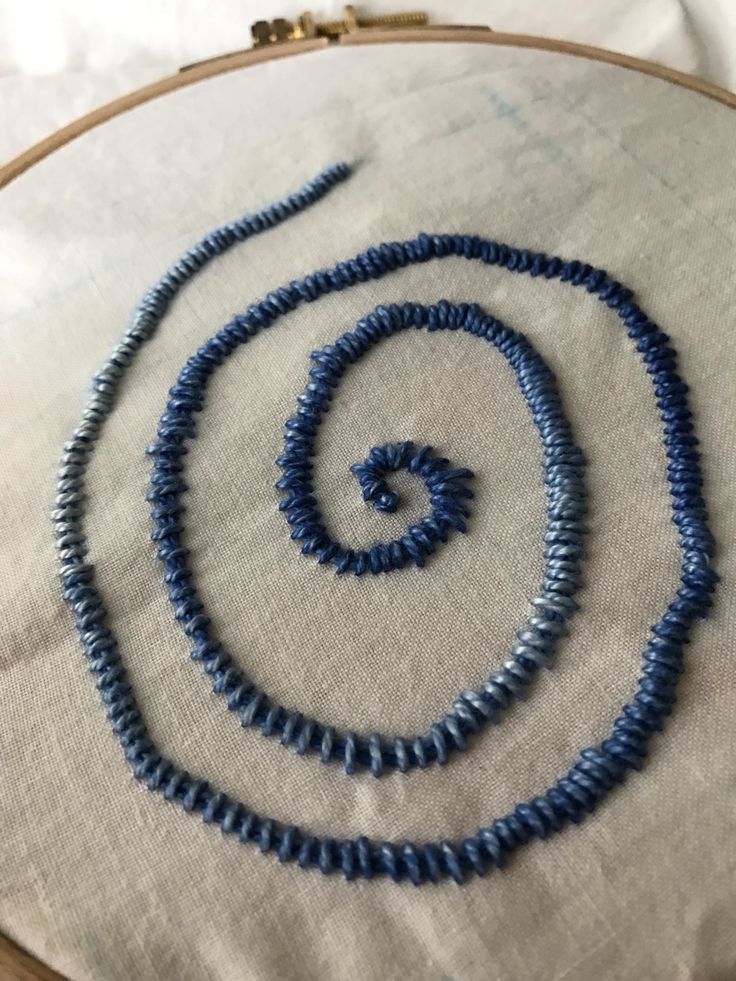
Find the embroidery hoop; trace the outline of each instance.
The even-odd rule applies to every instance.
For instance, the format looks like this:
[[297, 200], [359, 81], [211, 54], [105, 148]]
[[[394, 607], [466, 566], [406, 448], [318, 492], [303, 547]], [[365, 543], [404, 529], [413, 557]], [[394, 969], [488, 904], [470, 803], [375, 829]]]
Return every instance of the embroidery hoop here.
[[[54, 132], [25, 151], [0, 168], [0, 188], [70, 141], [120, 114], [168, 93], [207, 79], [262, 63], [324, 50], [330, 46], [328, 39], [306, 39], [268, 48], [256, 48], [210, 60], [149, 84], [107, 103]], [[341, 46], [354, 46], [399, 43], [454, 43], [487, 44], [505, 47], [527, 48], [569, 55], [609, 64], [654, 77], [691, 90], [732, 108], [736, 108], [736, 93], [692, 75], [646, 60], [588, 45], [528, 35], [496, 32], [473, 28], [446, 29], [439, 27], [426, 29], [399, 29], [343, 35], [338, 42]]]
[[[325, 39], [292, 42], [280, 50], [267, 49], [250, 51], [222, 57], [138, 89], [95, 110], [50, 135], [0, 168], [0, 188], [70, 141], [120, 114], [153, 99], [191, 84], [268, 61], [318, 51], [330, 46]], [[488, 32], [470, 28], [450, 31], [438, 28], [427, 30], [396, 30], [343, 37], [339, 43], [349, 45], [397, 43], [471, 43], [535, 49], [574, 56], [609, 64], [655, 77], [706, 96], [730, 108], [736, 108], [736, 94], [691, 75], [673, 70], [649, 61], [586, 45], [531, 36]], [[8, 965], [9, 969], [25, 973], [42, 981], [49, 981], [60, 977], [0, 934], [0, 966]]]

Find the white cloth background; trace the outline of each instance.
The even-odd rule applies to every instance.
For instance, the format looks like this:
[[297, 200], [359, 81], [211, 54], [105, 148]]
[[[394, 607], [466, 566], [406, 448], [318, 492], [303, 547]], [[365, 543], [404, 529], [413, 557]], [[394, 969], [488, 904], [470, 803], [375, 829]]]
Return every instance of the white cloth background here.
[[[234, 73], [154, 101], [91, 132], [40, 163], [0, 192], [0, 294], [2, 298], [2, 615], [0, 707], [2, 750], [0, 929], [76, 981], [251, 981], [334, 979], [723, 981], [734, 976], [735, 705], [736, 595], [734, 260], [736, 116], [697, 94], [618, 68], [547, 53], [449, 44], [329, 51]], [[353, 177], [311, 211], [220, 259], [186, 290], [128, 375], [90, 470], [89, 535], [102, 590], [152, 734], [177, 761], [260, 809], [315, 831], [392, 838], [460, 837], [547, 787], [587, 744], [600, 740], [636, 682], [645, 638], [677, 586], [678, 552], [669, 513], [661, 430], [646, 373], [614, 314], [584, 292], [453, 259], [397, 273], [300, 310], [233, 356], [214, 378], [190, 458], [189, 544], [219, 631], [257, 682], [286, 702], [338, 724], [405, 732], [427, 724], [462, 686], [479, 681], [503, 656], [540, 576], [543, 509], [538, 443], [521, 398], [499, 356], [468, 337], [400, 336], [379, 347], [347, 377], [321, 435], [317, 473], [334, 530], [363, 540], [386, 533], [386, 521], [363, 507], [347, 467], [376, 442], [410, 436], [434, 443], [478, 472], [472, 531], [452, 541], [428, 568], [363, 581], [341, 580], [296, 554], [276, 505], [274, 457], [311, 349], [334, 338], [378, 301], [475, 300], [530, 336], [557, 373], [563, 399], [590, 464], [591, 525], [582, 606], [554, 671], [541, 677], [532, 696], [448, 767], [376, 780], [303, 759], [241, 727], [202, 679], [169, 609], [148, 535], [146, 447], [178, 367], [227, 318], [272, 287], [380, 241], [427, 230], [470, 231], [599, 264], [635, 289], [642, 305], [674, 339], [695, 408], [723, 583], [713, 615], [695, 632], [675, 716], [641, 776], [634, 776], [583, 826], [519, 851], [508, 870], [460, 888], [345, 882], [283, 866], [175, 809], [134, 782], [109, 729], [59, 595], [48, 515], [59, 448], [74, 424], [88, 379], [123, 328], [133, 303], [175, 256], [208, 228], [282, 194], [337, 157], [362, 161]]]
[[[307, 5], [322, 20], [341, 16], [340, 0], [326, 0], [316, 5], [290, 0], [218, 0], [217, 4], [196, 0], [128, 0], [123, 4], [100, 3], [95, 0], [0, 0], [0, 163], [61, 126], [110, 99], [178, 69], [182, 65], [250, 45], [249, 25], [256, 19], [298, 16]], [[373, 0], [357, 9], [378, 13], [418, 8], [428, 11], [433, 23], [489, 25], [497, 30], [532, 34], [587, 43], [656, 61], [731, 88], [736, 88], [736, 5], [730, 0], [563, 0], [545, 4], [532, 0]]]

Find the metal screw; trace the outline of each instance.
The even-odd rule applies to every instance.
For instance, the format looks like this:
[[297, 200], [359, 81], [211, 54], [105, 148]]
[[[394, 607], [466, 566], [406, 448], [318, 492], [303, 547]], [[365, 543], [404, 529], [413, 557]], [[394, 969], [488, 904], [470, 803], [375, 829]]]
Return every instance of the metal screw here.
[[414, 11], [396, 14], [379, 15], [371, 17], [357, 17], [353, 5], [345, 5], [342, 20], [335, 21], [319, 22], [315, 23], [316, 33], [320, 36], [335, 37], [345, 34], [357, 33], [360, 29], [385, 27], [390, 28], [417, 26], [425, 26], [428, 22], [428, 15], [420, 11]]
[[412, 11], [395, 14], [388, 14], [369, 17], [356, 17], [353, 5], [345, 5], [344, 10], [344, 17], [349, 30], [354, 29], [385, 27], [399, 27], [422, 26], [428, 24], [428, 15], [421, 11]]

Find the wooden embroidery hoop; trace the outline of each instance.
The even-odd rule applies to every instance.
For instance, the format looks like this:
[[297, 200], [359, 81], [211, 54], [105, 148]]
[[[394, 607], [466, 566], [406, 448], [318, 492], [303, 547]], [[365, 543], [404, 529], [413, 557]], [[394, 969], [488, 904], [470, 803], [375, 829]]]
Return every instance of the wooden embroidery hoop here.
[[[256, 48], [210, 60], [156, 81], [109, 102], [56, 131], [22, 153], [0, 168], [0, 189], [61, 147], [92, 129], [125, 112], [156, 98], [198, 82], [265, 62], [324, 50], [332, 44], [325, 38], [292, 41], [270, 47]], [[337, 41], [341, 46], [400, 43], [456, 43], [485, 44], [547, 51], [609, 64], [654, 77], [701, 94], [730, 108], [736, 109], [736, 93], [689, 74], [646, 60], [583, 44], [528, 35], [495, 32], [480, 28], [435, 28], [431, 27], [367, 31], [344, 35]], [[65, 981], [62, 977], [0, 934], [0, 976], [22, 981]]]
[[[256, 48], [206, 61], [156, 81], [116, 99], [81, 117], [31, 147], [0, 168], [0, 188], [53, 152], [80, 135], [122, 113], [175, 90], [225, 73], [242, 69], [268, 61], [324, 50], [331, 45], [326, 37], [292, 41], [278, 45]], [[650, 61], [583, 44], [520, 34], [499, 33], [480, 28], [440, 28], [373, 30], [340, 36], [338, 43], [345, 46], [397, 43], [465, 43], [536, 49], [564, 54], [610, 64], [662, 79], [706, 96], [731, 108], [736, 108], [736, 94], [697, 77]]]

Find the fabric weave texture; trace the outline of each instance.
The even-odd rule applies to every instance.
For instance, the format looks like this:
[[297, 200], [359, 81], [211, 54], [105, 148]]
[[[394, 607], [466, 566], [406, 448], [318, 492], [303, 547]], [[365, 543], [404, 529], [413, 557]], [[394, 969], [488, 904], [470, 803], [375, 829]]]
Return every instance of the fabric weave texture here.
[[[736, 145], [730, 111], [654, 79], [552, 55], [448, 46], [439, 61], [430, 47], [328, 53], [214, 80], [130, 113], [62, 150], [5, 189], [0, 197], [5, 354], [3, 592], [3, 754], [12, 789], [0, 802], [4, 832], [0, 927], [71, 978], [552, 977], [728, 978], [733, 966], [734, 761], [728, 735], [734, 704], [734, 506], [733, 185], [725, 179]], [[333, 831], [383, 840], [455, 836], [535, 794], [585, 746], [601, 739], [635, 686], [643, 642], [667, 603], [678, 571], [677, 539], [668, 511], [665, 455], [651, 386], [609, 310], [561, 284], [480, 269], [460, 258], [408, 269], [296, 310], [283, 325], [254, 339], [246, 361], [236, 354], [217, 372], [189, 460], [188, 542], [205, 601], [237, 660], [273, 696], [343, 729], [417, 731], [466, 683], [481, 683], [489, 660], [501, 657], [540, 575], [544, 510], [538, 438], [513, 381], [473, 337], [398, 336], [367, 354], [365, 370], [346, 375], [319, 437], [319, 495], [341, 541], [351, 544], [401, 532], [407, 518], [364, 507], [349, 468], [375, 441], [434, 443], [443, 432], [443, 454], [474, 467], [473, 534], [456, 537], [441, 561], [384, 576], [334, 577], [295, 556], [278, 509], [276, 457], [309, 352], [327, 344], [377, 304], [475, 300], [532, 341], [549, 364], [588, 466], [590, 521], [580, 615], [537, 691], [449, 766], [374, 779], [294, 755], [238, 725], [203, 687], [161, 585], [145, 501], [151, 462], [142, 455], [178, 365], [219, 326], [266, 291], [380, 241], [408, 239], [419, 227], [474, 233], [586, 259], [632, 287], [648, 312], [671, 336], [691, 389], [722, 583], [715, 608], [689, 644], [676, 712], [664, 738], [656, 737], [645, 777], [630, 782], [579, 828], [519, 852], [510, 868], [467, 887], [346, 883], [272, 862], [165, 804], [133, 781], [105, 724], [58, 595], [48, 518], [57, 452], [75, 419], [86, 380], [119, 336], [135, 298], [190, 243], [250, 201], [257, 206], [339, 156], [362, 161], [354, 176], [319, 205], [273, 231], [269, 248], [235, 250], [206, 271], [129, 374], [89, 473], [89, 535], [94, 565], [150, 728], [162, 750], [192, 772], [215, 773], [228, 793], [319, 835]], [[264, 107], [275, 83], [292, 108], [279, 132], [265, 125]], [[425, 501], [401, 472], [394, 478], [409, 511], [421, 516]]]

